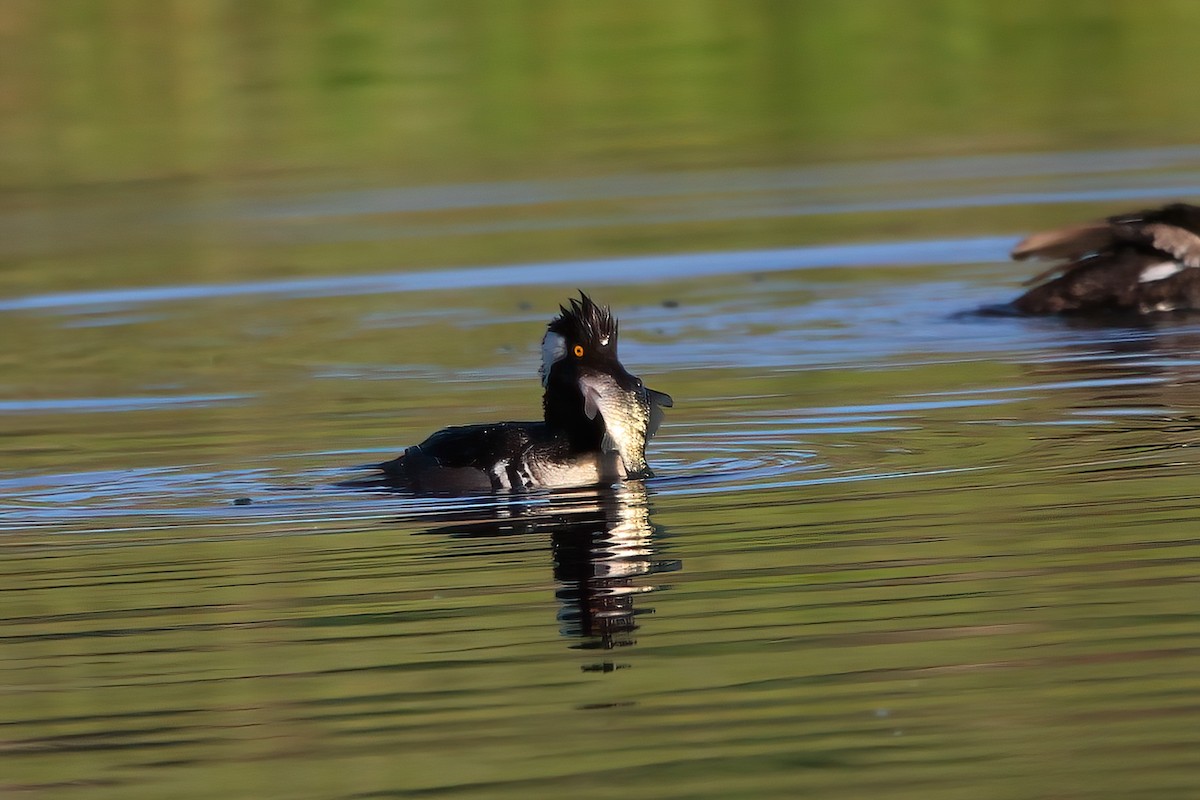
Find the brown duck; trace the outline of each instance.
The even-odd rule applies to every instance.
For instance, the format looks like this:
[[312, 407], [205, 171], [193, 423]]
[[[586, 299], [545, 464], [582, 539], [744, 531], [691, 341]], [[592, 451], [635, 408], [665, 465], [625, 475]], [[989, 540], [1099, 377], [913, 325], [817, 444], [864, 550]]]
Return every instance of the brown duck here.
[[1033, 286], [1013, 302], [1016, 309], [1028, 314], [1119, 312], [1147, 313], [1200, 308], [1200, 206], [1177, 203], [1113, 216], [1096, 223], [1069, 226], [1034, 234], [1017, 244], [1011, 254], [1016, 261], [1032, 258], [1056, 263], [1026, 283]]

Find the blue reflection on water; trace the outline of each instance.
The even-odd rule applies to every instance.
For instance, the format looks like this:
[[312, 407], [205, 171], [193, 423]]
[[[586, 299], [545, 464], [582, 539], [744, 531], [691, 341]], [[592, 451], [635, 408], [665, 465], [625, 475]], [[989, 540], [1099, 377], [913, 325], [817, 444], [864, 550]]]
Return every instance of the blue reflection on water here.
[[560, 284], [569, 275], [586, 275], [589, 285], [644, 283], [720, 275], [775, 272], [830, 267], [984, 263], [1004, 259], [1015, 240], [1011, 237], [979, 237], [971, 238], [818, 246], [742, 251], [676, 254], [389, 273], [370, 275], [274, 280], [41, 294], [0, 301], [0, 311], [39, 310], [72, 310], [97, 306], [134, 305], [188, 300], [271, 295], [289, 297], [328, 297], [367, 294], [528, 285]]

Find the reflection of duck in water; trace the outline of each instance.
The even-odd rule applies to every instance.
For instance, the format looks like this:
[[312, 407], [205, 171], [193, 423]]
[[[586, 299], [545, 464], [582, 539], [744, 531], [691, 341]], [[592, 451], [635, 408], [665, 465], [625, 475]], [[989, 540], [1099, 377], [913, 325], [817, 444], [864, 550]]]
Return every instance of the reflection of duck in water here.
[[373, 466], [382, 471], [380, 482], [421, 492], [461, 493], [587, 486], [652, 476], [645, 458], [645, 442], [656, 432], [664, 408], [673, 405], [668, 395], [646, 388], [640, 379], [626, 371], [617, 356], [618, 326], [610, 311], [583, 294], [550, 323], [542, 343], [543, 421], [482, 424], [445, 428], [393, 460]]
[[[1193, 325], [1180, 325], [1178, 320], [1149, 316], [1136, 318], [1137, 325], [1104, 326], [1105, 336], [1069, 343], [1056, 351], [1040, 352], [1024, 366], [1035, 385], [1048, 385], [1053, 389], [1046, 399], [1068, 419], [1077, 423], [1067, 428], [1053, 426], [1039, 433], [1039, 437], [1078, 441], [1086, 428], [1094, 437], [1112, 439], [1114, 451], [1129, 452], [1195, 446], [1200, 423], [1200, 365], [1195, 356], [1200, 350], [1200, 331]], [[1095, 321], [1083, 316], [1069, 321], [1074, 330], [1100, 329]], [[1148, 434], [1140, 438], [1129, 435], [1139, 432]]]
[[[606, 650], [634, 644], [635, 616], [651, 609], [634, 609], [634, 598], [658, 588], [637, 582], [640, 577], [680, 569], [680, 561], [656, 559], [657, 539], [662, 533], [652, 525], [645, 487], [640, 483], [629, 483], [615, 487], [550, 495], [549, 502], [492, 508], [489, 519], [469, 519], [436, 528], [431, 533], [463, 537], [485, 537], [549, 533], [562, 635], [583, 640], [579, 648]], [[604, 663], [589, 669], [609, 670], [612, 666]]]
[[1031, 235], [1016, 245], [1011, 255], [1018, 260], [1032, 258], [1056, 262], [1051, 268], [1029, 280], [1033, 286], [1013, 303], [1023, 313], [1150, 312], [1200, 308], [1200, 207], [1180, 203], [1113, 216], [1098, 222], [1064, 227]]
[[610, 649], [634, 644], [635, 617], [634, 596], [654, 590], [653, 586], [635, 584], [634, 579], [640, 576], [677, 570], [682, 566], [678, 560], [655, 560], [654, 532], [644, 486], [633, 484], [600, 495], [588, 521], [560, 527], [551, 535], [555, 578], [559, 585], [556, 595], [561, 604], [559, 615], [563, 635], [583, 637], [585, 649]]

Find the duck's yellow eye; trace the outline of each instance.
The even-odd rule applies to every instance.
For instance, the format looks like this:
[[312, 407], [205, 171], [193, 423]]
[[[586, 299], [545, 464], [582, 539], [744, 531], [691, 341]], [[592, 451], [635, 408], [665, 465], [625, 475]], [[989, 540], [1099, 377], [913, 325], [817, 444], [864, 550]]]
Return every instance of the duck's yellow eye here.
[[580, 345], [576, 344], [573, 349], [573, 352], [576, 357], [582, 357], [584, 354], [584, 348]]

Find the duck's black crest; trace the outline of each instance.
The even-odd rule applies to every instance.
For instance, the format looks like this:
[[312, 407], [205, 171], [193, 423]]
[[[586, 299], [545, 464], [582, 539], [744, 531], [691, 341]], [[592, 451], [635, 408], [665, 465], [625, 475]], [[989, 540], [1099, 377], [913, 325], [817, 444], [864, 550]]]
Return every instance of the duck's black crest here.
[[596, 304], [590, 297], [581, 291], [579, 300], [570, 299], [570, 308], [560, 306], [560, 315], [549, 323], [548, 330], [561, 335], [569, 341], [602, 343], [608, 346], [615, 355], [619, 325], [608, 307]]

